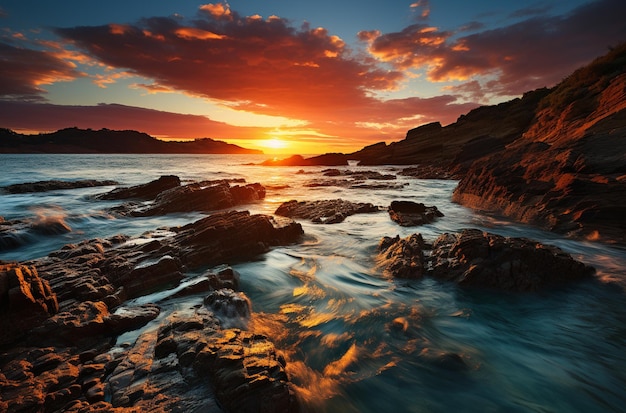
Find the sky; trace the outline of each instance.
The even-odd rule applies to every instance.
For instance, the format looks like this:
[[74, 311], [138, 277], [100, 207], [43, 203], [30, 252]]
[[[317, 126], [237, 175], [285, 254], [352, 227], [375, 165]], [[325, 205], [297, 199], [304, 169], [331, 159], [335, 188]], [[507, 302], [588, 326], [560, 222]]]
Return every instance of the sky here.
[[409, 129], [438, 120], [445, 126], [477, 106], [507, 101], [539, 87], [552, 87], [575, 70], [626, 40], [626, 3], [622, 0], [475, 1], [457, 0], [315, 0], [233, 0], [220, 2], [147, 0], [110, 0], [106, 2], [31, 0], [0, 0], [0, 126], [24, 133], [38, 133], [73, 127], [98, 129], [137, 130], [164, 139], [213, 138], [274, 154], [311, 154], [355, 151], [369, 144], [402, 140]]

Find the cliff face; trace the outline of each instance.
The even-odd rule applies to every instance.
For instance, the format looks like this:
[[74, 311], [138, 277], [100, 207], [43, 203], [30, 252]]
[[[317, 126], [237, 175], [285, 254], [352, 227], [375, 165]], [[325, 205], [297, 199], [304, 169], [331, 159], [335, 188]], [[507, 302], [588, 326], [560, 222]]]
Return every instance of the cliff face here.
[[207, 138], [184, 141], [161, 141], [147, 134], [134, 131], [118, 131], [106, 129], [97, 130], [72, 128], [67, 128], [55, 132], [35, 135], [27, 135], [19, 134], [7, 129], [0, 129], [0, 153], [147, 153], [196, 154], [260, 154], [262, 151], [246, 149], [239, 146]]
[[457, 173], [463, 172], [473, 160], [485, 154], [501, 148], [519, 137], [529, 126], [539, 101], [549, 92], [546, 88], [524, 94], [522, 98], [492, 106], [484, 106], [470, 111], [467, 115], [463, 115], [454, 123], [443, 127], [438, 122], [425, 125], [408, 131], [404, 140], [386, 145], [382, 143], [372, 145], [350, 155], [350, 159], [359, 160], [362, 165], [390, 164], [404, 165], [409, 164], [434, 164], [454, 167]]
[[534, 118], [526, 130], [516, 139], [500, 150], [491, 153], [475, 161], [461, 180], [452, 197], [455, 201], [473, 208], [497, 212], [521, 221], [540, 225], [555, 231], [589, 238], [622, 243], [626, 243], [626, 217], [624, 205], [626, 198], [626, 45], [622, 45], [591, 64], [575, 72], [556, 87], [539, 102]]

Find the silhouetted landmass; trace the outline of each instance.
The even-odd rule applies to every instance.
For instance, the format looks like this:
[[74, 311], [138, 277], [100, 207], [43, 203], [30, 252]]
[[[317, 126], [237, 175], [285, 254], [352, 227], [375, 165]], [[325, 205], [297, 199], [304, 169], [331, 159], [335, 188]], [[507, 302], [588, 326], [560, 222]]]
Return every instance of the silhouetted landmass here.
[[157, 139], [147, 134], [131, 130], [119, 131], [105, 129], [97, 130], [73, 128], [64, 129], [51, 133], [45, 133], [34, 135], [20, 134], [8, 129], [0, 129], [0, 153], [77, 153], [81, 154], [90, 153], [122, 153], [177, 154], [262, 154], [262, 151], [243, 148], [237, 145], [232, 144], [207, 138], [183, 141], [165, 141]]

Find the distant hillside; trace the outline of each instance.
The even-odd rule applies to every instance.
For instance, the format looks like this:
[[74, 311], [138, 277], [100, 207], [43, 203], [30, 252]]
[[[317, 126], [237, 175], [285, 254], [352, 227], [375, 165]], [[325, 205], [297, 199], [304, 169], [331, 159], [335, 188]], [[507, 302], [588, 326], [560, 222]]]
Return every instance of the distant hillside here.
[[147, 134], [135, 131], [118, 131], [106, 129], [97, 130], [72, 128], [67, 128], [55, 132], [32, 135], [19, 134], [9, 129], [0, 129], [0, 153], [101, 153], [192, 154], [262, 154], [262, 151], [248, 149], [232, 144], [207, 138], [184, 141], [165, 141], [159, 140]]

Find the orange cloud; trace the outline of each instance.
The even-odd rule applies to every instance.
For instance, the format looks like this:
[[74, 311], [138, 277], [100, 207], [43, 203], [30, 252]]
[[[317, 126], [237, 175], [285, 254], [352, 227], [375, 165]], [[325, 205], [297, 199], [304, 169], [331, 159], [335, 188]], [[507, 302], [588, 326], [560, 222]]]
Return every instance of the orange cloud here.
[[222, 39], [226, 36], [222, 35], [196, 28], [190, 27], [183, 27], [176, 30], [175, 33], [179, 37], [187, 39], [210, 40], [217, 40]]
[[2, 64], [0, 68], [0, 96], [22, 99], [39, 100], [46, 91], [39, 86], [64, 81], [68, 81], [85, 76], [82, 72], [78, 71], [73, 63], [57, 57], [54, 52], [39, 51], [17, 47], [4, 43], [0, 43], [0, 60]]
[[[381, 67], [374, 61], [364, 61], [354, 56], [340, 37], [331, 34], [324, 28], [311, 28], [305, 25], [298, 29], [289, 25], [288, 21], [274, 16], [268, 19], [243, 17], [233, 11], [224, 3], [201, 5], [199, 17], [189, 23], [173, 18], [148, 18], [131, 27], [125, 27], [124, 34], [112, 34], [109, 26], [58, 29], [57, 33], [106, 65], [129, 71], [152, 80], [157, 84], [189, 94], [224, 102], [231, 108], [269, 115], [300, 119], [314, 123], [320, 121], [343, 121], [348, 108], [359, 116], [348, 120], [354, 122], [362, 118], [364, 110], [383, 103], [370, 96], [373, 90], [395, 90], [406, 77], [402, 72]], [[213, 43], [219, 39], [219, 48]]]

